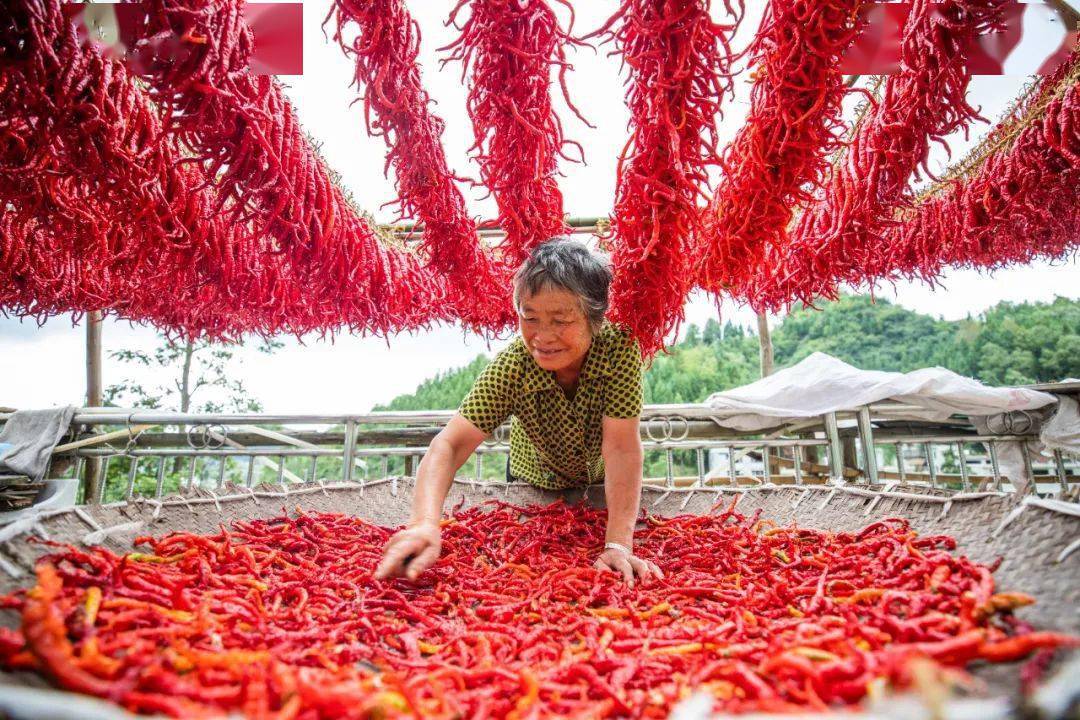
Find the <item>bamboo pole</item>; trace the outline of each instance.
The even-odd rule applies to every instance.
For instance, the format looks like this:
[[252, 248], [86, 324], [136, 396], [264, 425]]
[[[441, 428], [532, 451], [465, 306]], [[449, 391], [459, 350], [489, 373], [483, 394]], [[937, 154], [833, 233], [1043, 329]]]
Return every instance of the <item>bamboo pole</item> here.
[[[102, 311], [91, 311], [87, 313], [86, 336], [86, 407], [101, 407], [103, 394], [102, 379]], [[83, 486], [85, 490], [83, 502], [96, 503], [100, 495], [101, 473], [101, 460], [89, 457], [84, 466]]]
[[[605, 234], [610, 225], [610, 218], [603, 216], [594, 217], [572, 217], [565, 220], [571, 234], [580, 234], [591, 233], [599, 235]], [[424, 232], [422, 224], [407, 222], [388, 225], [377, 225], [378, 229], [400, 240], [410, 241], [419, 241], [423, 236]], [[478, 236], [482, 238], [500, 238], [505, 236], [505, 231], [499, 227], [496, 220], [483, 220], [478, 223]]]
[[774, 354], [767, 314], [760, 311], [757, 315], [757, 322], [759, 341], [759, 351], [760, 373], [762, 378], [766, 377], [772, 374], [774, 369]]

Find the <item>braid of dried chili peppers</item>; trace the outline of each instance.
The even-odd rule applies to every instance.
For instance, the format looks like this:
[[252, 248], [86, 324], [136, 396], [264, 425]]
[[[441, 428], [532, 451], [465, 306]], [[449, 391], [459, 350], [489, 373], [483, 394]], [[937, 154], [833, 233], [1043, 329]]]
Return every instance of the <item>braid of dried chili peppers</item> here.
[[749, 295], [756, 306], [775, 310], [795, 299], [808, 303], [819, 297], [835, 298], [841, 283], [858, 282], [880, 264], [885, 251], [883, 236], [895, 209], [912, 203], [909, 181], [921, 170], [929, 175], [926, 165], [930, 144], [980, 118], [965, 96], [971, 76], [965, 66], [965, 52], [977, 37], [997, 27], [1003, 17], [1004, 0], [948, 0], [940, 3], [918, 0], [912, 5], [904, 30], [901, 70], [886, 80], [884, 96], [858, 130], [840, 166], [835, 169], [821, 200], [808, 206], [799, 219], [788, 246], [769, 256]]
[[747, 52], [754, 67], [750, 109], [745, 123], [723, 154], [724, 174], [707, 210], [699, 241], [704, 253], [699, 285], [712, 292], [724, 291], [745, 298], [749, 282], [760, 269], [766, 249], [784, 247], [795, 206], [811, 201], [815, 189], [820, 189], [828, 166], [828, 154], [837, 150], [845, 85], [839, 66], [842, 55], [856, 35], [856, 17], [863, 0], [773, 0], [768, 4], [759, 30]]
[[[485, 250], [478, 237], [475, 222], [468, 214], [465, 200], [448, 165], [441, 139], [445, 123], [430, 110], [430, 97], [422, 86], [418, 58], [421, 39], [419, 29], [401, 0], [379, 0], [375, 2], [336, 0], [330, 14], [337, 21], [334, 38], [355, 62], [354, 84], [365, 89], [363, 100], [367, 133], [382, 136], [387, 144], [387, 168], [393, 168], [403, 216], [418, 218], [423, 226], [423, 246], [433, 269], [447, 276], [456, 296], [450, 299], [463, 322], [475, 330], [501, 330], [513, 324], [515, 316], [505, 293], [498, 290], [507, 284], [511, 272], [504, 262]], [[345, 40], [344, 30], [352, 22], [360, 31], [350, 43]]]
[[1080, 51], [1076, 51], [1055, 73], [1042, 79], [1038, 90], [990, 133], [984, 145], [993, 148], [971, 175], [952, 180], [935, 196], [925, 199], [887, 232], [889, 255], [878, 276], [918, 278], [932, 283], [944, 267], [998, 268], [1013, 264], [1064, 257], [1080, 244]]
[[596, 34], [606, 34], [615, 44], [631, 74], [628, 98], [631, 133], [618, 164], [615, 208], [612, 221], [614, 278], [612, 288], [613, 318], [631, 328], [647, 358], [662, 349], [666, 338], [682, 322], [684, 302], [694, 282], [691, 238], [697, 234], [701, 216], [698, 199], [706, 196], [708, 166], [717, 163], [716, 126], [722, 97], [732, 89], [729, 37], [736, 25], [719, 25], [710, 18], [710, 0], [625, 0], [619, 9]]
[[474, 132], [473, 150], [480, 165], [480, 179], [495, 197], [499, 211], [499, 222], [507, 236], [501, 249], [510, 264], [516, 266], [525, 260], [534, 246], [566, 231], [562, 196], [556, 183], [557, 161], [565, 145], [574, 143], [564, 138], [561, 122], [553, 110], [550, 91], [552, 66], [557, 67], [562, 91], [570, 108], [576, 112], [565, 86], [565, 72], [571, 68], [566, 59], [565, 46], [576, 41], [562, 27], [547, 0], [525, 0], [513, 3], [496, 0], [460, 0], [450, 15], [449, 23], [456, 23], [458, 14], [466, 5], [470, 11], [457, 40], [443, 50], [452, 50], [449, 60], [461, 61], [469, 77], [467, 105]]
[[164, 133], [155, 111], [116, 59], [107, 58], [79, 36], [60, 2], [32, 0], [17, 5], [23, 19], [5, 25], [11, 34], [7, 42], [21, 47], [0, 88], [0, 197], [4, 198], [0, 275], [5, 278], [0, 304], [20, 315], [49, 315], [98, 309], [190, 333], [208, 330], [212, 334], [223, 332], [217, 323], [231, 319], [219, 307], [192, 308], [195, 298], [182, 296], [185, 290], [212, 282], [216, 288], [231, 280], [231, 264], [225, 254], [243, 229], [216, 221], [214, 201], [195, 167], [178, 163], [173, 140]]
[[[425, 269], [416, 255], [384, 248], [332, 179], [329, 171], [305, 136], [280, 85], [272, 77], [249, 74], [246, 61], [252, 49], [251, 33], [240, 16], [241, 0], [155, 0], [149, 4], [149, 39], [169, 31], [180, 37], [187, 52], [172, 62], [148, 59], [146, 73], [154, 97], [167, 112], [171, 129], [204, 161], [224, 194], [235, 202], [235, 218], [250, 219], [257, 231], [268, 233], [297, 271], [304, 293], [287, 289], [310, 304], [312, 314], [337, 320], [323, 328], [344, 324], [356, 331], [382, 334], [425, 326], [434, 321], [449, 319], [444, 302], [447, 292], [445, 279]], [[151, 42], [141, 39], [139, 49]]]

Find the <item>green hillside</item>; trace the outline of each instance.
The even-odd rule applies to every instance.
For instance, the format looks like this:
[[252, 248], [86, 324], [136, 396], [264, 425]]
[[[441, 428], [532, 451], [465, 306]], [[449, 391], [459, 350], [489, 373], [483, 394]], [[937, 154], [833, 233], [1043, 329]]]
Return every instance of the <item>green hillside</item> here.
[[[826, 352], [860, 368], [903, 371], [938, 365], [992, 384], [1023, 384], [1080, 377], [1080, 301], [1060, 298], [1050, 303], [1001, 303], [979, 316], [959, 321], [938, 320], [868, 296], [848, 296], [815, 310], [800, 307], [772, 328], [776, 367], [788, 367], [816, 351]], [[645, 403], [701, 402], [712, 392], [748, 383], [758, 378], [758, 341], [754, 330], [710, 320], [703, 329], [690, 325], [683, 340], [671, 348], [670, 354], [657, 357], [645, 375]], [[489, 359], [483, 354], [464, 367], [439, 373], [419, 386], [415, 393], [400, 396], [374, 410], [455, 409]]]

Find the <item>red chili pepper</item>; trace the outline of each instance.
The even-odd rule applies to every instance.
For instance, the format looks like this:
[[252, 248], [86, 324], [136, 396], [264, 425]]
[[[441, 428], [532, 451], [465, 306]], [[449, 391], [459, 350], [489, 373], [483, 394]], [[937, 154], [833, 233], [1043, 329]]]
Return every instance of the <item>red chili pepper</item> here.
[[1061, 647], [1075, 647], [1080, 645], [1080, 639], [1065, 634], [1049, 632], [1033, 632], [1026, 634], [994, 642], [985, 642], [980, 644], [977, 649], [977, 657], [990, 662], [1011, 662], [1024, 658], [1037, 650]]
[[765, 271], [757, 274], [746, 294], [755, 307], [775, 310], [797, 300], [811, 305], [817, 298], [836, 298], [841, 284], [866, 282], [905, 266], [897, 256], [899, 243], [887, 237], [898, 229], [895, 214], [915, 201], [908, 185], [921, 172], [932, 177], [926, 165], [931, 144], [981, 118], [965, 97], [971, 77], [965, 66], [965, 53], [976, 38], [1001, 24], [1006, 3], [993, 0], [948, 0], [938, 3], [920, 0], [912, 5], [903, 33], [901, 70], [885, 80], [883, 100], [871, 106], [819, 197], [805, 207], [792, 230], [790, 242], [765, 260]]
[[857, 32], [856, 16], [862, 0], [770, 0], [757, 35], [748, 50], [754, 82], [749, 113], [740, 131], [723, 153], [724, 175], [704, 215], [699, 242], [702, 259], [700, 286], [715, 293], [723, 291], [746, 298], [757, 275], [768, 272], [767, 261], [788, 244], [789, 227], [796, 207], [809, 202], [822, 187], [828, 167], [828, 155], [839, 147], [844, 80], [839, 68], [841, 58]]
[[[342, 326], [382, 334], [450, 319], [445, 273], [425, 266], [416, 255], [384, 248], [369, 225], [352, 207], [299, 126], [286, 96], [273, 79], [246, 72], [252, 39], [240, 16], [240, 0], [224, 2], [165, 0], [148, 5], [146, 37], [135, 40], [132, 51], [150, 58], [144, 67], [149, 94], [130, 77], [120, 62], [81, 40], [58, 0], [28, 0], [5, 32], [4, 44], [21, 48], [0, 97], [0, 227], [0, 306], [31, 315], [100, 310], [192, 335], [234, 339], [245, 333], [321, 332]], [[204, 39], [164, 62], [143, 47], [171, 35]]]
[[456, 24], [458, 13], [467, 6], [469, 11], [458, 39], [444, 49], [453, 51], [449, 59], [461, 61], [469, 77], [467, 104], [476, 140], [472, 149], [481, 168], [480, 181], [493, 194], [499, 209], [499, 224], [507, 233], [502, 251], [512, 266], [522, 263], [536, 244], [565, 232], [562, 196], [556, 184], [557, 161], [565, 145], [574, 145], [585, 159], [580, 145], [564, 138], [561, 123], [553, 109], [550, 94], [552, 68], [557, 68], [562, 93], [572, 111], [584, 121], [569, 98], [564, 76], [570, 68], [565, 51], [567, 44], [581, 44], [571, 38], [573, 10], [566, 0], [557, 0], [571, 11], [571, 27], [564, 31], [547, 0], [522, 0], [513, 3], [500, 0], [460, 0], [449, 16], [448, 24]]
[[[602, 34], [614, 42], [629, 73], [630, 136], [619, 158], [611, 242], [614, 277], [611, 292], [614, 318], [631, 328], [646, 358], [654, 355], [683, 320], [683, 306], [695, 280], [694, 238], [700, 229], [701, 215], [697, 201], [706, 196], [709, 166], [718, 164], [716, 132], [723, 97], [732, 90], [730, 38], [741, 17], [742, 3], [738, 4], [740, 17], [729, 25], [712, 21], [709, 0], [624, 0], [616, 13], [594, 35]], [[729, 15], [736, 14], [725, 0]]]
[[1076, 230], [1080, 217], [1075, 190], [1080, 180], [1080, 136], [1075, 128], [1080, 127], [1080, 93], [1076, 90], [1080, 74], [1080, 53], [1075, 48], [1071, 56], [1054, 74], [1043, 77], [1036, 91], [988, 134], [983, 146], [988, 149], [986, 156], [970, 173], [959, 175], [934, 196], [927, 198], [899, 217], [903, 223], [889, 229], [885, 237], [889, 255], [874, 271], [877, 277], [909, 277], [931, 282], [945, 267], [956, 266], [991, 268], [1065, 256], [1077, 247]]
[[[445, 123], [430, 110], [431, 99], [422, 86], [418, 58], [421, 39], [419, 28], [401, 0], [336, 0], [326, 20], [335, 17], [335, 39], [355, 62], [354, 84], [365, 89], [363, 100], [367, 133], [382, 136], [388, 146], [386, 169], [393, 168], [403, 216], [418, 218], [423, 227], [423, 246], [433, 268], [447, 276], [455, 293], [449, 299], [459, 317], [472, 329], [504, 329], [517, 321], [507, 293], [492, 292], [492, 288], [507, 286], [512, 272], [521, 259], [516, 255], [498, 260], [480, 244], [475, 222], [469, 214], [455, 175], [450, 171], [441, 138]], [[533, 174], [530, 160], [516, 156], [514, 171]], [[345, 31], [355, 24], [360, 33], [350, 42], [345, 39]], [[501, 186], [489, 183], [498, 196]], [[518, 212], [526, 212], [529, 206], [520, 206]]]

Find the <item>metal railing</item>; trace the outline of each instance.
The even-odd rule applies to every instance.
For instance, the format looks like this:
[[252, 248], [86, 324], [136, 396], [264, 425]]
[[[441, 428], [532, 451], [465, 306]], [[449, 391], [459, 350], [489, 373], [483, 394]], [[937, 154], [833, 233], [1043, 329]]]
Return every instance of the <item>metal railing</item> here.
[[[292, 483], [365, 482], [393, 475], [412, 476], [431, 439], [451, 417], [454, 411], [384, 412], [355, 415], [188, 414], [165, 412], [92, 410], [76, 413], [72, 426], [81, 429], [74, 440], [57, 446], [50, 477], [83, 477], [84, 463], [96, 460], [100, 481], [84, 502], [104, 502], [162, 495], [199, 488], [217, 491], [228, 486], [287, 485]], [[940, 490], [1002, 490], [1012, 487], [1001, 462], [1001, 449], [1037, 439], [1031, 434], [979, 435], [959, 422], [952, 433], [890, 432], [876, 439], [875, 428], [883, 413], [895, 418], [896, 404], [864, 407], [753, 433], [738, 433], [720, 426], [723, 416], [703, 405], [647, 405], [642, 415], [641, 432], [646, 458], [646, 483], [674, 491], [754, 485], [816, 485], [841, 483], [873, 487], [920, 486]], [[1057, 452], [1048, 462], [1032, 462], [1028, 453], [1012, 453], [1023, 458], [1024, 472], [1037, 480], [1029, 489], [1064, 497], [1080, 488], [1080, 463]], [[483, 443], [459, 474], [459, 479], [492, 483], [504, 479], [503, 463], [491, 464], [490, 456], [508, 454], [506, 424]]]

